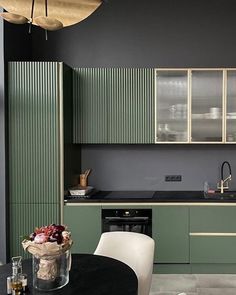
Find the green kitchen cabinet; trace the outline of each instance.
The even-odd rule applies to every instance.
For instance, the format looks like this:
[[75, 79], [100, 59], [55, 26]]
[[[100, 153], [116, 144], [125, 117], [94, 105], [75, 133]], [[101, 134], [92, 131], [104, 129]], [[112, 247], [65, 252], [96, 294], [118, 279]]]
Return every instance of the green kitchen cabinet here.
[[[8, 66], [8, 139], [9, 155], [8, 159], [9, 167], [9, 231], [17, 237], [23, 234], [29, 234], [28, 230], [33, 231], [35, 225], [40, 226], [52, 221], [57, 223], [61, 221], [61, 215], [64, 196], [64, 190], [72, 182], [73, 174], [77, 171], [79, 175], [80, 163], [77, 154], [79, 154], [72, 145], [73, 139], [72, 102], [72, 70], [62, 63], [54, 62], [10, 62]], [[10, 237], [10, 257], [22, 254], [14, 237]], [[18, 209], [17, 214], [13, 214], [17, 205]], [[27, 223], [27, 227], [22, 223]]]
[[154, 133], [154, 70], [152, 69], [114, 68], [109, 70], [108, 80], [107, 87], [108, 85], [107, 95], [108, 113], [107, 111], [108, 119], [108, 143], [136, 144], [154, 143], [155, 138]]
[[154, 263], [189, 263], [189, 208], [184, 206], [152, 206], [152, 212], [153, 216], [152, 217], [153, 222], [152, 231], [152, 235], [155, 242], [155, 250]]
[[236, 210], [235, 206], [204, 206], [198, 207], [190, 207], [190, 263], [236, 263]]
[[73, 86], [74, 108], [74, 142], [86, 144], [87, 143], [107, 143], [107, 127], [108, 129], [107, 116], [107, 69], [101, 68], [76, 68], [73, 72]]
[[154, 69], [138, 69], [116, 68], [104, 68], [100, 69], [88, 68], [76, 68], [74, 71], [74, 84], [73, 88], [74, 98], [74, 139], [75, 143], [109, 143], [111, 144], [154, 143]]
[[101, 234], [101, 206], [87, 205], [89, 206], [64, 206], [64, 222], [68, 227], [72, 235], [73, 243], [72, 249], [72, 253], [94, 253], [95, 250], [100, 238]]
[[24, 254], [21, 242], [25, 236], [29, 236], [34, 230], [37, 227], [54, 223], [59, 224], [60, 208], [59, 204], [10, 204], [9, 208], [10, 222], [10, 229], [9, 233], [10, 245], [10, 250], [11, 256], [20, 255], [25, 256], [23, 257], [30, 256], [25, 253]]

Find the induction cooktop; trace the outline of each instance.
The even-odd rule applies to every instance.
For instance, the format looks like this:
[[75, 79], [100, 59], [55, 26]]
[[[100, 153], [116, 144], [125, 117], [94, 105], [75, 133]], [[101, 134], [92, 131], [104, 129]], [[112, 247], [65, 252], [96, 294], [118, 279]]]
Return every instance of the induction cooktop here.
[[153, 191], [112, 191], [107, 193], [104, 198], [107, 199], [150, 199], [154, 196], [155, 192]]

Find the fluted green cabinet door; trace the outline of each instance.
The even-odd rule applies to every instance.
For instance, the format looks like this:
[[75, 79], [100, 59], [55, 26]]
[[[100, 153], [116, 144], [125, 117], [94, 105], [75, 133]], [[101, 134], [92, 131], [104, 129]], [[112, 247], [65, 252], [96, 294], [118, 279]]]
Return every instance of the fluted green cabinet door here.
[[73, 86], [74, 108], [74, 143], [107, 143], [107, 127], [108, 129], [107, 120], [107, 70], [102, 68], [75, 68], [73, 74]]
[[152, 69], [112, 68], [114, 69], [109, 69], [107, 88], [108, 87], [107, 99], [108, 109], [107, 116], [108, 114], [108, 143], [137, 144], [154, 143], [154, 70]]
[[[23, 251], [20, 242], [23, 236], [29, 234], [33, 231], [35, 226], [42, 226], [52, 222], [56, 223], [60, 222], [60, 217], [61, 207], [64, 189], [63, 184], [63, 180], [65, 176], [63, 167], [65, 167], [64, 163], [63, 122], [63, 87], [64, 67], [62, 63], [52, 62], [10, 62], [8, 69], [8, 112], [9, 156], [8, 160], [9, 166], [9, 229], [10, 237], [9, 242], [10, 256], [22, 255]], [[67, 102], [69, 105], [69, 96], [67, 95]], [[71, 96], [71, 106], [72, 104], [72, 94]]]
[[9, 208], [10, 226], [9, 236], [10, 240], [10, 247], [9, 251], [11, 256], [21, 255], [25, 257], [29, 256], [23, 250], [21, 243], [24, 237], [28, 235], [34, 231], [35, 227], [38, 227], [54, 223], [59, 223], [59, 210], [60, 212], [59, 204], [10, 204]]
[[59, 91], [59, 63], [15, 62], [10, 62], [8, 70], [9, 74], [8, 79], [8, 104], [9, 126], [9, 202], [13, 203], [59, 203], [59, 198], [60, 176], [59, 172], [60, 158], [59, 125], [59, 110], [60, 106]]
[[154, 143], [154, 128], [155, 124], [154, 119], [154, 69], [103, 68], [77, 68], [74, 72], [74, 130], [74, 143], [118, 143], [116, 144]]

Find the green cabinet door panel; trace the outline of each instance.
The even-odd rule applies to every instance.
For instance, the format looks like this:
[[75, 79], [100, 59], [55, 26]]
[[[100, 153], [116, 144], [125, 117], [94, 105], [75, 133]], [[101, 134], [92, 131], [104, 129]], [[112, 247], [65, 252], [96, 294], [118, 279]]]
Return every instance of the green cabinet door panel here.
[[226, 236], [191, 236], [190, 241], [190, 262], [193, 263], [236, 263], [236, 237]]
[[155, 255], [154, 259], [155, 263], [189, 263], [189, 210], [187, 207], [169, 206], [153, 206], [153, 214], [152, 218], [153, 220], [152, 235], [155, 241]]
[[21, 255], [25, 257], [28, 256], [27, 253], [24, 253], [21, 243], [23, 239], [23, 237], [28, 235], [34, 231], [35, 227], [38, 227], [54, 223], [60, 223], [59, 216], [59, 205], [51, 204], [11, 204], [9, 208], [9, 220], [10, 218], [9, 227], [9, 231], [8, 231], [10, 243], [9, 248], [9, 252], [10, 257], [15, 256]]
[[10, 62], [8, 70], [8, 105], [9, 127], [9, 201], [12, 203], [57, 203], [59, 196], [59, 183], [60, 179], [59, 174], [60, 157], [59, 152], [59, 86], [60, 82], [59, 63], [29, 62]]
[[126, 143], [154, 143], [154, 69], [101, 68], [76, 68], [74, 71], [73, 85], [74, 101], [74, 143], [115, 143], [119, 144]]
[[155, 136], [154, 135], [154, 69], [142, 69], [114, 68], [108, 70], [109, 73], [107, 77], [108, 81], [107, 85], [108, 87], [107, 95], [108, 111], [107, 113], [108, 117], [108, 143], [140, 144], [145, 143], [154, 143]]
[[236, 206], [229, 207], [231, 206], [195, 206], [190, 208], [190, 232], [203, 232], [207, 233], [216, 232], [220, 233], [221, 232], [231, 232], [236, 233]]
[[107, 130], [108, 126], [107, 121], [107, 85], [106, 87], [107, 79], [107, 70], [100, 68], [75, 68], [73, 74], [73, 88], [74, 110], [74, 143], [107, 143]]
[[222, 206], [200, 206], [190, 208], [190, 261], [193, 263], [236, 263], [236, 236], [230, 236], [236, 234], [236, 207]]
[[101, 235], [101, 206], [64, 206], [64, 223], [68, 226], [70, 231], [72, 235], [73, 242], [72, 251], [74, 253], [94, 253], [95, 250]]

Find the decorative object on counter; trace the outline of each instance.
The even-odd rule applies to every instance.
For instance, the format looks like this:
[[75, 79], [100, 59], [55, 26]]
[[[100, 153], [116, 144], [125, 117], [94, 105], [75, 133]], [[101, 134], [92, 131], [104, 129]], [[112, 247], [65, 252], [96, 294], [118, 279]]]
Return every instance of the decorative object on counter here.
[[52, 224], [48, 226], [44, 226], [35, 229], [33, 233], [31, 233], [29, 237], [25, 238], [22, 243], [24, 250], [26, 250], [33, 255], [33, 284], [34, 288], [43, 291], [49, 291], [59, 289], [65, 286], [69, 281], [69, 273], [71, 262], [71, 256], [70, 249], [73, 242], [71, 238], [70, 232], [67, 231], [65, 226]]
[[216, 185], [212, 184], [214, 183], [208, 183], [210, 182], [206, 181], [204, 183], [204, 190], [203, 188], [204, 193], [204, 197], [207, 198], [214, 194], [216, 190]]
[[18, 295], [20, 295], [27, 291], [27, 275], [22, 273], [22, 257], [20, 256], [15, 256], [17, 257], [12, 257], [12, 276], [7, 277], [7, 294]]
[[83, 174], [80, 174], [80, 185], [81, 187], [85, 187], [85, 189], [88, 185], [88, 177], [92, 170], [91, 169], [87, 169]]
[[31, 31], [31, 26], [34, 25], [40, 26], [46, 30], [57, 30], [80, 22], [86, 18], [91, 14], [102, 4], [102, 0], [91, 0], [87, 1], [81, 0], [72, 0], [68, 1], [64, 0], [55, 0], [51, 1], [47, 0], [19, 0], [15, 1], [9, 0], [0, 0], [0, 4], [7, 12], [0, 13], [3, 19], [11, 23], [16, 24], [22, 24], [29, 23], [29, 34]]
[[71, 188], [69, 191], [71, 196], [78, 197], [82, 197], [86, 196], [90, 193], [91, 193], [94, 188], [91, 186], [84, 187], [78, 186], [77, 187]]

